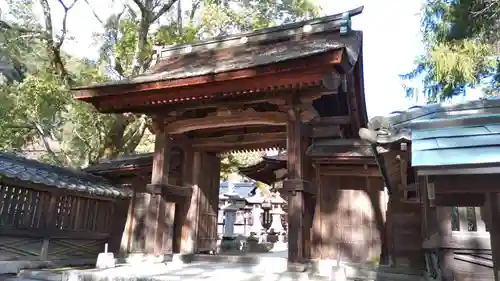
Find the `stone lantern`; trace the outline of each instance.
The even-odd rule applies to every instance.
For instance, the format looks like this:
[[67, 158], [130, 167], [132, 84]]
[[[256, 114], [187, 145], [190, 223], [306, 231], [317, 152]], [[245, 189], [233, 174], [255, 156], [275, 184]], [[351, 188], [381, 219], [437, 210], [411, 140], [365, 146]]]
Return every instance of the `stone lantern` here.
[[261, 216], [263, 212], [262, 207], [261, 209], [260, 205], [254, 205], [254, 207], [251, 212], [252, 218], [252, 224], [250, 230], [251, 233], [254, 233], [258, 235], [261, 235], [265, 230], [262, 224], [261, 220]]
[[223, 238], [234, 238], [234, 226], [236, 218], [236, 212], [240, 210], [241, 207], [238, 201], [238, 199], [241, 199], [239, 195], [234, 192], [234, 184], [230, 179], [228, 182], [228, 192], [224, 194], [227, 199], [225, 204], [220, 208], [223, 212], [224, 219]]
[[284, 232], [285, 230], [282, 224], [282, 221], [281, 217], [284, 213], [283, 208], [282, 210], [281, 205], [277, 205], [279, 206], [275, 208], [271, 211], [272, 218], [272, 222], [270, 228], [269, 226], [269, 231], [271, 232], [280, 234]]

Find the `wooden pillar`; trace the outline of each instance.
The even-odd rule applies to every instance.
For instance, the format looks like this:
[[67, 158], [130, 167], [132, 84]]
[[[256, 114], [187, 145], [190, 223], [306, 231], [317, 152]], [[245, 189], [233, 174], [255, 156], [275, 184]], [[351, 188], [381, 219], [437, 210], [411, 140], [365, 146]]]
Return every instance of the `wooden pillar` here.
[[136, 189], [133, 185], [132, 188], [132, 197], [130, 198], [128, 211], [127, 214], [127, 218], [125, 228], [122, 235], [121, 247], [126, 250], [127, 253], [130, 253], [132, 249], [132, 242], [134, 238], [135, 220], [135, 216], [136, 198], [137, 194]]
[[431, 236], [436, 235], [442, 236], [441, 235], [439, 220], [436, 206], [432, 205], [429, 199], [427, 184], [429, 183], [427, 177], [421, 176], [418, 179], [418, 185], [419, 187], [422, 210], [422, 236], [424, 239], [431, 239]]
[[[440, 237], [440, 240], [448, 239], [452, 234], [452, 207], [439, 207], [436, 212]], [[454, 264], [454, 255], [453, 250], [442, 249], [439, 254], [440, 263], [440, 267], [442, 275], [442, 279], [445, 281], [450, 281], [454, 280], [453, 266]]]
[[[312, 257], [312, 232], [313, 218], [315, 211], [316, 199], [315, 194], [308, 193], [304, 193], [304, 208], [303, 215], [304, 219], [303, 226], [303, 236], [304, 240], [303, 257], [306, 260], [310, 260]], [[313, 188], [317, 190], [315, 183], [315, 172], [309, 157], [308, 158], [305, 154], [310, 144], [310, 141], [306, 139], [301, 139], [301, 150], [303, 170], [303, 180]]]
[[116, 198], [114, 201], [114, 206], [112, 214], [111, 224], [110, 229], [110, 236], [108, 241], [109, 245], [108, 250], [114, 253], [119, 256], [126, 253], [128, 249], [126, 242], [122, 244], [122, 239], [124, 235], [127, 235], [127, 230], [126, 226], [128, 223], [128, 216], [130, 209], [131, 204], [129, 203], [132, 201], [131, 198]]
[[[47, 230], [53, 230], [56, 226], [56, 221], [57, 203], [60, 196], [59, 192], [53, 191], [55, 192], [50, 193], [50, 200], [46, 210], [46, 215], [44, 223], [44, 228]], [[50, 241], [51, 237], [47, 236], [43, 238], [40, 254], [40, 260], [46, 260], [49, 258], [48, 253]]]
[[154, 119], [155, 135], [155, 149], [153, 157], [152, 176], [151, 183], [148, 187], [148, 192], [152, 194], [148, 205], [146, 225], [147, 229], [146, 242], [146, 252], [158, 255], [164, 254], [172, 249], [173, 217], [171, 206], [167, 206], [165, 195], [169, 177], [169, 171], [171, 144], [169, 136], [158, 121]]
[[305, 259], [304, 254], [306, 253], [304, 249], [304, 219], [305, 207], [304, 192], [306, 184], [304, 180], [304, 154], [301, 130], [302, 126], [300, 118], [300, 111], [296, 108], [289, 108], [289, 119], [287, 125], [287, 160], [288, 178], [283, 183], [283, 188], [288, 194], [288, 263], [302, 263]]
[[176, 222], [181, 226], [180, 231], [180, 243], [179, 252], [184, 253], [195, 253], [197, 248], [196, 245], [198, 234], [197, 236], [198, 226], [198, 210], [200, 191], [199, 182], [201, 171], [201, 153], [189, 149], [184, 151], [182, 170], [182, 185], [192, 189], [191, 196], [185, 197], [178, 205], [179, 212], [176, 212]]
[[500, 216], [500, 205], [498, 201], [498, 193], [490, 192], [486, 194], [486, 207], [488, 211], [488, 218], [490, 225], [489, 229], [490, 231], [490, 237], [492, 253], [493, 267], [495, 281], [500, 281]]

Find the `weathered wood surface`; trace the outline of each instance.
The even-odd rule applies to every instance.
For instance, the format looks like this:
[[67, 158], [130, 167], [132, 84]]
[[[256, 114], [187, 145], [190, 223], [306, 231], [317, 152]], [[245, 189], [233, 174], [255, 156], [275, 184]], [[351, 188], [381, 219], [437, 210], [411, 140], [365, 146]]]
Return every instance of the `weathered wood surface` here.
[[197, 252], [216, 251], [217, 235], [218, 198], [219, 192], [220, 164], [220, 159], [214, 154], [205, 153], [201, 159], [203, 176], [200, 178], [198, 214], [197, 239]]
[[440, 233], [432, 244], [426, 244], [434, 249], [439, 249], [440, 267], [444, 280], [494, 280], [493, 269], [493, 263], [488, 222], [484, 207], [447, 207], [437, 206], [437, 213], [441, 227]]
[[316, 206], [313, 227], [313, 258], [320, 259], [335, 259], [339, 257], [344, 262], [372, 262], [380, 259], [382, 248], [386, 247], [384, 223], [385, 205], [385, 195], [383, 191], [383, 183], [381, 179], [358, 177], [325, 176], [320, 179], [320, 185], [317, 197], [318, 202]]
[[72, 195], [66, 195], [62, 190], [46, 191], [41, 191], [29, 188], [2, 184], [0, 188], [0, 260], [24, 260], [81, 258], [90, 257], [95, 258], [97, 254], [104, 249], [104, 243], [109, 243], [109, 250], [118, 253], [120, 249], [120, 240], [127, 213], [129, 199], [100, 200]]

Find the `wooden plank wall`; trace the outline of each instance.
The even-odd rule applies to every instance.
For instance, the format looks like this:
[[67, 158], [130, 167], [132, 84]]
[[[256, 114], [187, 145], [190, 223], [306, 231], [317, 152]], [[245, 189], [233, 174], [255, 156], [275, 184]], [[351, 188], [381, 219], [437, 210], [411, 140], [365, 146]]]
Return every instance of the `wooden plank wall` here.
[[[126, 225], [127, 225], [123, 233], [122, 247], [126, 249], [125, 251], [129, 253], [147, 253], [145, 240], [148, 229], [147, 230], [146, 219], [147, 209], [152, 195], [146, 191], [145, 187], [149, 183], [150, 179], [144, 179], [141, 181], [139, 180], [133, 183], [132, 187], [134, 192], [130, 202]], [[180, 178], [178, 174], [171, 174], [169, 177], [169, 183], [176, 185], [180, 185]]]
[[424, 269], [424, 264], [422, 246], [422, 213], [420, 204], [401, 202], [400, 198], [394, 195], [390, 197], [388, 207], [388, 222], [390, 219], [390, 225], [388, 230], [391, 234], [391, 238], [389, 244], [389, 254], [391, 257], [391, 264], [398, 267], [408, 267], [418, 269]]
[[385, 204], [383, 188], [384, 184], [381, 178], [345, 176], [321, 176], [313, 225], [313, 248], [312, 259], [337, 259], [338, 253], [342, 262], [378, 262], [384, 245], [384, 238], [385, 234], [384, 223]]
[[200, 183], [200, 189], [198, 213], [198, 231], [197, 252], [202, 252], [213, 251], [216, 249], [217, 237], [218, 200], [220, 180], [220, 159], [215, 154], [203, 153], [202, 156], [202, 165]]
[[120, 251], [120, 242], [127, 214], [129, 199], [119, 199], [97, 198], [88, 196], [64, 193], [64, 190], [43, 188], [37, 191], [36, 187], [27, 188], [17, 185], [8, 185], [3, 182], [0, 186], [0, 260], [44, 260], [49, 258], [53, 260], [63, 260], [69, 258], [95, 258], [98, 253], [103, 251], [105, 242], [109, 243], [109, 250], [116, 253]]

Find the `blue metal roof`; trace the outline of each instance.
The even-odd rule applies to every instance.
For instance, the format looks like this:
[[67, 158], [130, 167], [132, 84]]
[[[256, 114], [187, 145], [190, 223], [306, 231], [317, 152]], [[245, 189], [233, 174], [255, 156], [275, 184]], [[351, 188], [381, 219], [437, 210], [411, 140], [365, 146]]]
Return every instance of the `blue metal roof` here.
[[[433, 166], [458, 165], [466, 165], [496, 163], [500, 163], [500, 124], [487, 124], [481, 125], [441, 128], [437, 129], [412, 129], [412, 167]], [[475, 116], [469, 116], [466, 118], [472, 118]]]

